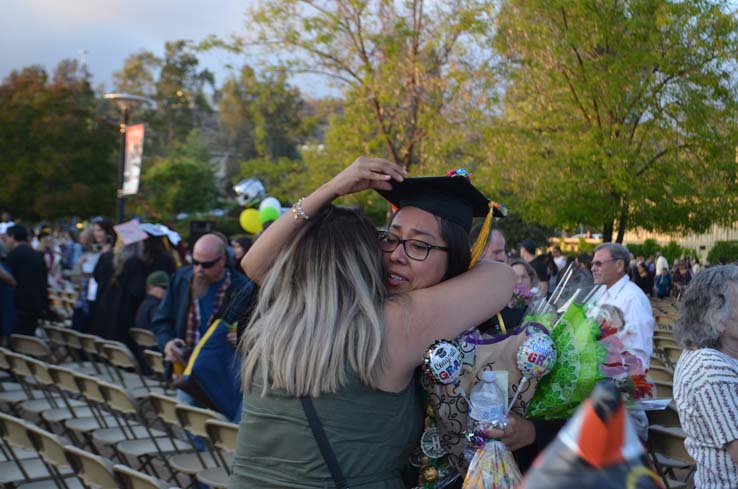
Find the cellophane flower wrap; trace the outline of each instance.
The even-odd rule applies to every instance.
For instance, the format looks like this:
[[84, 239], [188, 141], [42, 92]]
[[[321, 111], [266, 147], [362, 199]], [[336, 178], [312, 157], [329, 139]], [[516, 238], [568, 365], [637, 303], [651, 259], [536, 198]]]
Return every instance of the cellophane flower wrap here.
[[565, 277], [577, 275], [569, 269], [547, 303], [532, 312], [523, 322], [534, 321], [542, 324], [549, 329], [557, 352], [556, 362], [550, 374], [541, 379], [526, 412], [526, 417], [532, 419], [559, 419], [571, 417], [578, 407], [591, 393], [597, 382], [606, 378], [614, 379], [628, 402], [652, 396], [652, 387], [646, 380], [647, 371], [639, 359], [626, 350], [618, 337], [618, 333], [622, 327], [622, 313], [614, 307], [596, 305], [604, 290], [604, 286], [594, 286], [578, 278], [570, 282]]
[[541, 379], [526, 412], [527, 418], [556, 419], [570, 417], [582, 401], [588, 397], [597, 382], [605, 378], [599, 368], [607, 356], [607, 348], [598, 342], [600, 327], [596, 320], [588, 318], [583, 305], [572, 303], [551, 329], [551, 335], [557, 351], [557, 360], [550, 374]]

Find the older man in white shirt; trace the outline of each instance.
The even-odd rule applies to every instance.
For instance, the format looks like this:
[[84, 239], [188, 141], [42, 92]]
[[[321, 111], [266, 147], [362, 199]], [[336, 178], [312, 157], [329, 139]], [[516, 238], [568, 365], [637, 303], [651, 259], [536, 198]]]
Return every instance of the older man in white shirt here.
[[[630, 281], [627, 272], [630, 256], [629, 250], [625, 246], [615, 243], [603, 243], [596, 248], [592, 263], [592, 272], [595, 284], [606, 285], [606, 291], [598, 301], [597, 305], [610, 305], [616, 307], [622, 311], [624, 319], [624, 325], [617, 335], [627, 350], [639, 358], [643, 364], [645, 368], [649, 368], [651, 355], [653, 351], [653, 341], [654, 319], [650, 302], [642, 290], [634, 283]], [[640, 438], [645, 441], [648, 435], [648, 421], [644, 411], [630, 411], [631, 417], [635, 424]]]
[[627, 272], [630, 256], [626, 247], [616, 243], [603, 243], [596, 248], [592, 263], [593, 283], [605, 285], [607, 289], [603, 296], [598, 300], [598, 305], [613, 305], [622, 311], [624, 319], [624, 327], [617, 335], [627, 349], [642, 361], [645, 368], [649, 367], [653, 346], [654, 318], [649, 300], [642, 290], [634, 283], [630, 281]]

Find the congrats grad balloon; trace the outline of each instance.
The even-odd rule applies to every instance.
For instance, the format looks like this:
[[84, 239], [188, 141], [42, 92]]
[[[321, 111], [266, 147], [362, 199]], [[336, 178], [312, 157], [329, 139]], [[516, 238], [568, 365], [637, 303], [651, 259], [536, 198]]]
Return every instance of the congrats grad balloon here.
[[439, 340], [429, 347], [424, 356], [423, 371], [435, 382], [445, 384], [452, 384], [458, 381], [461, 373], [463, 356], [458, 347], [453, 343], [443, 340]]

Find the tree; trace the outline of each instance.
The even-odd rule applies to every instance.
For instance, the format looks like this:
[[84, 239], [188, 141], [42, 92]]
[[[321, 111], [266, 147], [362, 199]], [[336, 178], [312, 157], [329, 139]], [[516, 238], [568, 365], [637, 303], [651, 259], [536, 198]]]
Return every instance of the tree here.
[[264, 74], [260, 79], [251, 67], [243, 66], [238, 79], [232, 77], [226, 80], [221, 90], [221, 99], [219, 103], [219, 121], [223, 145], [234, 152], [239, 161], [260, 157], [271, 159], [287, 158], [294, 159], [298, 157], [298, 145], [303, 139], [302, 111], [305, 106], [298, 89], [288, 86], [285, 71]]
[[735, 150], [737, 109], [735, 59], [738, 25], [726, 2], [703, 0], [672, 2], [664, 0], [510, 0], [504, 3], [496, 23], [495, 49], [504, 57], [508, 82], [499, 122], [485, 136], [489, 165], [480, 167], [480, 173], [496, 183], [494, 189], [507, 193], [509, 202], [527, 218], [558, 227], [586, 222], [602, 222], [604, 239], [621, 241], [629, 226], [666, 232], [703, 231], [716, 222], [734, 222], [737, 216]]
[[208, 70], [198, 70], [199, 61], [195, 55], [188, 41], [180, 40], [165, 43], [165, 53], [159, 77], [156, 83], [156, 93], [155, 97], [159, 118], [157, 122], [163, 142], [163, 147], [171, 146], [175, 141], [182, 141], [193, 128], [200, 128], [201, 114], [212, 112], [205, 90], [206, 86], [214, 87], [214, 75]]
[[471, 114], [483, 113], [491, 92], [487, 90], [492, 81], [489, 57], [480, 48], [486, 35], [493, 2], [489, 0], [459, 0], [436, 2], [429, 6], [422, 0], [404, 2], [340, 0], [280, 0], [262, 3], [252, 12], [255, 40], [263, 45], [276, 48], [286, 67], [294, 71], [326, 75], [345, 90], [346, 112], [333, 120], [344, 137], [337, 139], [340, 151], [346, 150], [355, 156], [370, 147], [407, 168], [417, 164], [422, 172], [428, 169], [424, 164], [443, 161], [447, 156], [458, 154], [470, 137], [468, 121]]
[[162, 64], [162, 60], [149, 51], [142, 50], [127, 57], [121, 70], [113, 73], [113, 83], [115, 91], [153, 98], [156, 96], [156, 76]]
[[0, 86], [0, 172], [3, 176], [3, 190], [0, 194], [0, 207], [29, 220], [51, 220], [74, 215], [82, 217], [112, 213], [115, 201], [116, 171], [117, 126], [96, 117], [96, 99], [89, 82], [89, 74], [74, 61], [64, 60], [58, 66], [51, 80], [41, 67], [29, 67], [11, 73]]
[[142, 179], [142, 189], [140, 198], [144, 201], [144, 207], [151, 209], [165, 217], [172, 217], [179, 213], [186, 213], [210, 210], [216, 203], [216, 194], [213, 173], [209, 166], [209, 151], [198, 130], [193, 130], [187, 137], [184, 143], [175, 144], [167, 157], [154, 160], [153, 164], [145, 172]]

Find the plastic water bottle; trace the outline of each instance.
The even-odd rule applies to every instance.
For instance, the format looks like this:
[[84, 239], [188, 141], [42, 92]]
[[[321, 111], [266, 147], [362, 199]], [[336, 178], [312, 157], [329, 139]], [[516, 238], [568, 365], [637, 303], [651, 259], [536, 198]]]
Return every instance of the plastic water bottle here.
[[[501, 427], [505, 424], [506, 397], [497, 385], [496, 380], [496, 376], [494, 371], [484, 371], [482, 374], [481, 382], [477, 383], [472, 390], [470, 397], [470, 409], [467, 428], [469, 432], [479, 432], [489, 428]], [[478, 448], [471, 443], [467, 442], [465, 452], [465, 456], [470, 462]]]

